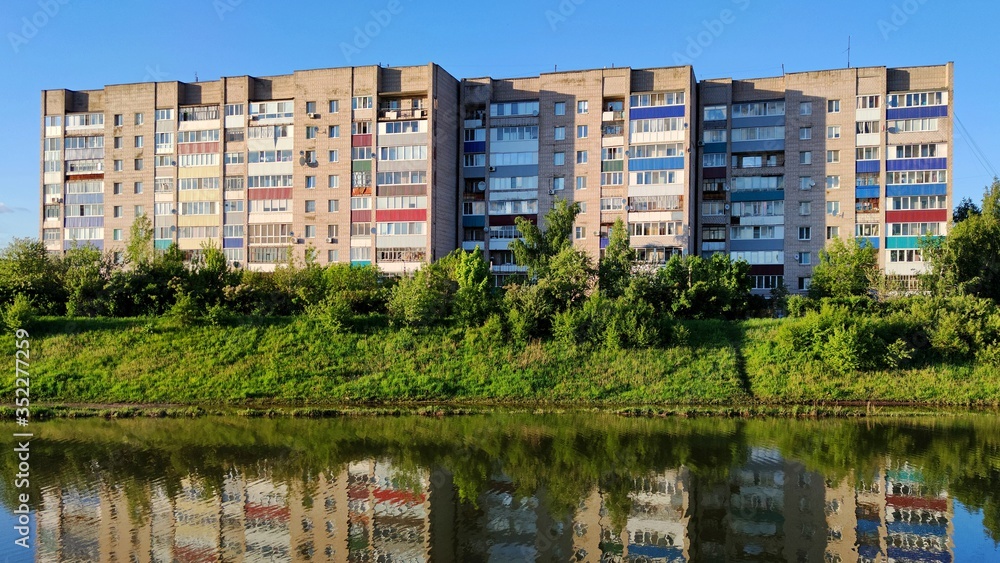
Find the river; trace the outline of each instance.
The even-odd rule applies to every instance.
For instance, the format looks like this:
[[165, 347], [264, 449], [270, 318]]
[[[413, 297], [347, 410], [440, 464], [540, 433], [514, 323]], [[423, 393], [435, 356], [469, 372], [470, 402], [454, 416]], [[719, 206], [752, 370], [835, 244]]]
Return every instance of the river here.
[[[590, 412], [556, 414], [507, 413], [448, 417], [344, 417], [323, 419], [220, 417], [185, 419], [64, 419], [32, 424], [29, 487], [15, 489], [18, 466], [13, 437], [1, 455], [0, 561], [345, 561], [356, 562], [601, 561], [1000, 562], [1000, 417], [993, 414], [828, 419], [636, 418]], [[16, 546], [19, 494], [30, 495], [30, 548]], [[0, 426], [7, 437], [19, 430], [6, 422]]]

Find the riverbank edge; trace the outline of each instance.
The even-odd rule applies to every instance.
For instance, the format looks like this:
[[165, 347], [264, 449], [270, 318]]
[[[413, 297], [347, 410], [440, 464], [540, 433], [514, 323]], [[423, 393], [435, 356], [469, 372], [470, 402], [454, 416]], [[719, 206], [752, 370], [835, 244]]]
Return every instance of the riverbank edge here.
[[[643, 418], [684, 418], [707, 417], [734, 418], [903, 418], [976, 414], [1000, 415], [1000, 407], [993, 405], [945, 405], [913, 402], [909, 403], [875, 402], [861, 404], [856, 401], [814, 403], [763, 403], [723, 405], [676, 404], [665, 405], [602, 403], [580, 403], [572, 404], [550, 403], [456, 402], [402, 402], [379, 404], [316, 404], [254, 401], [249, 403], [185, 404], [110, 404], [42, 403], [31, 406], [31, 418], [37, 421], [82, 418], [124, 419], [139, 418], [190, 418], [214, 416], [236, 416], [248, 418], [315, 418], [406, 416], [441, 417], [528, 413], [538, 415], [594, 413]], [[0, 421], [15, 420], [15, 408], [0, 406]]]

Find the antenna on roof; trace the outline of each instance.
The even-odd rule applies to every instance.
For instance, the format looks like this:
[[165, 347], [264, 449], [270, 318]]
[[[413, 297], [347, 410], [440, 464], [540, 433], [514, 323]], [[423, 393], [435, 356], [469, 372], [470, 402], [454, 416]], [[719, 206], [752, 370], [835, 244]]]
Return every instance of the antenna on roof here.
[[846, 51], [847, 55], [847, 68], [851, 68], [850, 58], [851, 44], [851, 36], [849, 36], [848, 39], [848, 47]]
[[195, 77], [194, 81], [197, 83], [199, 81], [197, 71], [195, 71]]
[[784, 76], [785, 74], [785, 70], [784, 65], [785, 64], [781, 63], [782, 75]]

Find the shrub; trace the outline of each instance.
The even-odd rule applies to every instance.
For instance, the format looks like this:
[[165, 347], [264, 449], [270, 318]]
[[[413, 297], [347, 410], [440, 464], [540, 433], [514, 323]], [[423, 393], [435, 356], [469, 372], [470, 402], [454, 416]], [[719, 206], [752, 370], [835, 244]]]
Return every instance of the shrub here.
[[28, 329], [34, 321], [37, 315], [37, 311], [29, 297], [23, 294], [17, 294], [10, 303], [0, 310], [0, 322], [7, 330], [12, 331], [20, 329]]

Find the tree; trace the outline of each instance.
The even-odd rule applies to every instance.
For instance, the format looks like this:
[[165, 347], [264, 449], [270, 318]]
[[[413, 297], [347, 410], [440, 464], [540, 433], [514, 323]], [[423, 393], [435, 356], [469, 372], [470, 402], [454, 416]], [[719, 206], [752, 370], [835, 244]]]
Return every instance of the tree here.
[[511, 242], [509, 249], [513, 252], [516, 264], [527, 267], [531, 276], [540, 277], [545, 274], [549, 260], [564, 248], [571, 246], [571, 237], [573, 225], [580, 210], [579, 203], [569, 203], [564, 199], [557, 199], [554, 206], [545, 216], [546, 229], [542, 231], [538, 226], [523, 218], [517, 216], [515, 223], [523, 238]]
[[494, 309], [494, 295], [490, 284], [489, 265], [484, 258], [478, 244], [472, 252], [462, 252], [455, 266], [455, 278], [458, 286], [454, 301], [454, 314], [459, 323], [464, 326], [480, 326]]
[[733, 261], [723, 253], [715, 253], [708, 261], [698, 256], [672, 256], [662, 268], [655, 273], [650, 289], [644, 290], [652, 304], [659, 306], [662, 312], [681, 318], [737, 318], [745, 315], [750, 295], [749, 266], [744, 260]]
[[65, 300], [65, 293], [62, 286], [62, 274], [60, 264], [49, 255], [43, 243], [37, 239], [15, 238], [0, 251], [0, 305], [11, 303], [16, 295], [23, 295], [28, 298], [37, 310], [42, 314], [62, 314]]
[[953, 222], [956, 224], [960, 223], [972, 216], [976, 216], [981, 215], [981, 209], [973, 202], [972, 198], [967, 197], [962, 199], [958, 206], [956, 208], [953, 215]]
[[89, 245], [82, 245], [68, 250], [63, 260], [65, 270], [64, 284], [67, 295], [66, 312], [68, 316], [86, 316], [90, 317], [106, 315], [111, 313], [106, 289], [114, 262], [107, 256], [103, 257], [100, 251]]
[[922, 241], [922, 249], [931, 265], [931, 283], [937, 292], [944, 294], [963, 293], [1000, 300], [1000, 179], [994, 178], [992, 185], [985, 189], [980, 214], [971, 213], [962, 221], [954, 225], [945, 239], [926, 239]]
[[396, 324], [415, 327], [436, 325], [451, 316], [456, 284], [449, 273], [449, 266], [454, 262], [446, 258], [420, 268], [411, 276], [403, 277], [393, 289], [388, 304], [389, 318]]
[[126, 246], [125, 257], [127, 262], [133, 265], [148, 264], [152, 261], [153, 255], [153, 228], [149, 218], [143, 214], [137, 216], [130, 227], [129, 239]]
[[630, 240], [628, 232], [622, 219], [618, 218], [610, 230], [608, 245], [599, 264], [599, 287], [606, 296], [613, 298], [621, 295], [629, 284], [633, 269], [635, 258], [635, 251], [630, 246]]
[[813, 270], [809, 295], [814, 298], [864, 296], [868, 294], [879, 272], [878, 267], [877, 250], [866, 241], [862, 242], [857, 239], [848, 243], [837, 237], [819, 255], [819, 261]]

